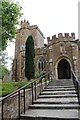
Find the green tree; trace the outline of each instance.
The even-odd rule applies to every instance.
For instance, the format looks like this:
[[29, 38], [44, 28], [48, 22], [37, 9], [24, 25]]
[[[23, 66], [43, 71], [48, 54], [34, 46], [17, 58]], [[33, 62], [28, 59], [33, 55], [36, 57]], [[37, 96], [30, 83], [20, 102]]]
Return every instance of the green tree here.
[[7, 63], [7, 59], [9, 59], [8, 55], [6, 51], [1, 51], [0, 54], [0, 67], [5, 66]]
[[[15, 3], [8, 0], [6, 1], [7, 0], [2, 0], [2, 9], [1, 7], [2, 13], [2, 43], [0, 47], [1, 48], [2, 46], [2, 50], [5, 50], [7, 46], [8, 41], [12, 41], [13, 38], [15, 38], [16, 32], [16, 25], [20, 24], [19, 23], [19, 19], [22, 15], [21, 11], [22, 9], [22, 7], [18, 4], [20, 3]], [[1, 42], [1, 38], [0, 40]]]
[[4, 76], [5, 76], [9, 75], [9, 71], [5, 66], [1, 66], [0, 69], [0, 77], [3, 81]]
[[29, 36], [26, 42], [25, 56], [25, 75], [27, 78], [29, 80], [33, 78], [35, 73], [34, 60], [35, 54], [34, 45], [34, 41], [32, 36]]

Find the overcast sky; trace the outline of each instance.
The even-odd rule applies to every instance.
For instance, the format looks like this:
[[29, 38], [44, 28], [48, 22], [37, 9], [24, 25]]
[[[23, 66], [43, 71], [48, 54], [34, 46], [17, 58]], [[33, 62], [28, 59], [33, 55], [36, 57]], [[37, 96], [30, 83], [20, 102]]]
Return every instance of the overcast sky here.
[[78, 1], [80, 0], [17, 0], [15, 1], [19, 1], [20, 5], [23, 7], [23, 11], [24, 15], [22, 19], [30, 20], [28, 21], [32, 24], [31, 25], [37, 24], [39, 28], [40, 28], [43, 33], [45, 37], [51, 36], [55, 34], [57, 34], [61, 32], [63, 33], [66, 32], [72, 33], [70, 32], [75, 32], [77, 36], [78, 30]]
[[[40, 29], [44, 35], [45, 39], [46, 38], [50, 36], [51, 37], [56, 34], [57, 35], [59, 33], [68, 33], [75, 32], [76, 36], [77, 39], [78, 37], [78, 1], [80, 0], [15, 0], [19, 2], [19, 3], [23, 8], [22, 12], [24, 13], [23, 17], [20, 19], [22, 20], [26, 19], [27, 20], [30, 22], [30, 25], [37, 25]], [[11, 47], [8, 47], [8, 52], [10, 56], [14, 56], [14, 45], [11, 45]], [[11, 50], [12, 48], [12, 52]]]

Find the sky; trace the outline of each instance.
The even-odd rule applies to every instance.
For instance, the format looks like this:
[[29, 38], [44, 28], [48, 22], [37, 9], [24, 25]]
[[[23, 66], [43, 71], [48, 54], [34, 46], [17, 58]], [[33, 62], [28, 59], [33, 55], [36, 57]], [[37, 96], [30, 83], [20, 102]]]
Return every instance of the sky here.
[[[20, 3], [19, 4], [22, 6], [23, 10], [22, 11], [24, 14], [20, 20], [24, 20], [25, 19], [29, 21], [30, 23], [30, 25], [37, 25], [44, 35], [45, 39], [45, 42], [47, 37], [51, 37], [56, 34], [57, 35], [59, 33], [68, 33], [75, 32], [76, 36], [77, 39], [78, 37], [78, 3], [80, 0], [14, 0]], [[14, 59], [14, 54], [15, 44], [10, 44], [8, 48], [7, 47], [8, 55], [13, 57]], [[10, 69], [10, 63], [11, 65], [10, 60], [8, 64], [8, 65]]]

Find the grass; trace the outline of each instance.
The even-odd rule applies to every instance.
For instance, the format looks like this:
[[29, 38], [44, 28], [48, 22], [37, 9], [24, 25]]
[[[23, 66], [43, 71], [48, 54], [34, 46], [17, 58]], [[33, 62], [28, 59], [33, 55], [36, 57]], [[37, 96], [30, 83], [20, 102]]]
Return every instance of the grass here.
[[[5, 96], [9, 94], [22, 87], [26, 85], [33, 80], [29, 80], [31, 81], [27, 81], [13, 82], [4, 82], [1, 84], [0, 85], [0, 96]], [[30, 85], [29, 87], [31, 87]]]
[[[11, 93], [24, 86], [33, 81], [35, 79], [31, 79], [33, 80], [26, 81], [12, 82], [2, 82], [2, 80], [0, 80], [0, 97], [3, 96], [5, 96]], [[30, 85], [26, 88], [30, 88], [32, 86]], [[43, 79], [43, 82], [45, 82], [45, 79]], [[39, 76], [36, 76], [37, 79]]]

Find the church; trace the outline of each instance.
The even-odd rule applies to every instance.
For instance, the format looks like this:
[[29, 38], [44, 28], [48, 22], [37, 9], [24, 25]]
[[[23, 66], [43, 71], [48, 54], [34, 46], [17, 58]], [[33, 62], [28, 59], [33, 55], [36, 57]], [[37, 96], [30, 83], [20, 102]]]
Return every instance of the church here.
[[35, 71], [51, 71], [53, 79], [57, 80], [60, 79], [71, 79], [71, 71], [73, 70], [78, 78], [79, 76], [80, 78], [80, 43], [79, 39], [75, 39], [75, 33], [59, 33], [58, 35], [54, 35], [50, 38], [51, 37], [47, 37], [47, 43], [45, 46], [44, 41], [45, 37], [44, 36], [40, 29], [39, 29], [37, 25], [34, 25], [30, 26], [30, 23], [28, 21], [24, 20], [25, 21], [21, 21], [21, 24], [20, 29], [17, 30], [16, 40], [15, 45], [15, 58], [13, 62], [13, 66], [12, 70], [13, 72], [12, 77], [13, 81], [21, 81], [26, 79], [25, 76], [25, 44], [27, 40], [28, 36], [32, 35], [33, 39], [34, 39], [35, 55], [35, 60], [34, 58], [35, 66]]

